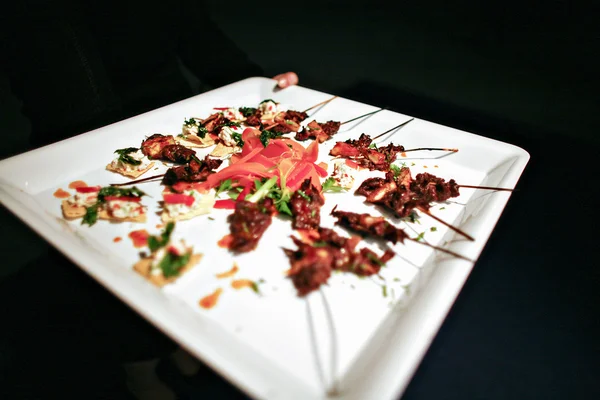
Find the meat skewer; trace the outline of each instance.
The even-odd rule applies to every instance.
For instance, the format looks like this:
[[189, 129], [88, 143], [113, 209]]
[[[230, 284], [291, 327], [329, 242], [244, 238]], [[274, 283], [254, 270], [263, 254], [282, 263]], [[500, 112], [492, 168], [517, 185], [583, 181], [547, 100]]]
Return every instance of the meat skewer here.
[[463, 256], [454, 252], [411, 237], [403, 230], [394, 226], [383, 217], [375, 217], [368, 214], [361, 214], [350, 212], [336, 211], [337, 206], [332, 210], [331, 214], [338, 219], [337, 224], [345, 228], [356, 232], [362, 235], [369, 236], [392, 242], [394, 245], [398, 242], [403, 243], [408, 240], [430, 247], [434, 249], [468, 261], [473, 261]]
[[311, 138], [318, 141], [320, 143], [330, 139], [338, 132], [340, 127], [343, 125], [365, 117], [373, 115], [384, 110], [382, 107], [381, 109], [370, 112], [351, 119], [343, 122], [334, 121], [330, 121], [323, 123], [319, 123], [314, 120], [304, 127], [304, 129], [297, 132], [294, 139], [301, 141], [307, 140]]
[[459, 196], [458, 184], [452, 179], [448, 182], [443, 179], [427, 173], [420, 173], [413, 179], [408, 168], [403, 166], [397, 173], [391, 171], [387, 172], [385, 178], [367, 178], [356, 191], [356, 194], [364, 195], [367, 202], [382, 206], [391, 211], [399, 218], [408, 217], [415, 208], [429, 216], [472, 241], [474, 241], [473, 237], [433, 215], [429, 211], [432, 202], [443, 202], [450, 198]]

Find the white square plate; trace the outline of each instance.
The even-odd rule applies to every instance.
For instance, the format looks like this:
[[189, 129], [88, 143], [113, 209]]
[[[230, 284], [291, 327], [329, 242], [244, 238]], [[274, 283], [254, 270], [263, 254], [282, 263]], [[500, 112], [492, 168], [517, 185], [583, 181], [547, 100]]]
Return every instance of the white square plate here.
[[[301, 299], [285, 274], [290, 265], [280, 247], [292, 248], [290, 221], [275, 218], [254, 252], [235, 257], [216, 243], [228, 230], [226, 209], [178, 223], [174, 234], [183, 237], [205, 256], [197, 266], [173, 284], [159, 290], [131, 269], [140, 256], [126, 235], [133, 230], [144, 228], [155, 234], [160, 221], [155, 213], [161, 190], [158, 181], [138, 186], [152, 197], [143, 201], [150, 207], [147, 224], [97, 222], [92, 228], [62, 219], [59, 200], [52, 195], [58, 188], [67, 189], [70, 181], [83, 180], [91, 185], [123, 182], [128, 179], [104, 170], [117, 148], [137, 147], [145, 137], [153, 133], [178, 134], [185, 118], [209, 116], [213, 107], [254, 105], [269, 97], [299, 111], [326, 99], [332, 95], [297, 86], [274, 92], [274, 81], [264, 78], [250, 78], [67, 140], [0, 161], [0, 202], [109, 290], [176, 341], [253, 397], [273, 399], [321, 399], [335, 393], [340, 399], [395, 399], [405, 388], [474, 265], [410, 242], [392, 247], [398, 253], [377, 276], [361, 279], [352, 274], [334, 273], [326, 286]], [[393, 142], [407, 147], [458, 147], [458, 153], [415, 152], [400, 160], [415, 174], [425, 171], [464, 184], [514, 188], [529, 159], [528, 153], [518, 147], [422, 120], [415, 120], [393, 135]], [[424, 232], [424, 240], [477, 260], [511, 194], [461, 188], [461, 196], [431, 208], [432, 213], [476, 237], [474, 242], [467, 241], [426, 215], [414, 223], [395, 221], [414, 237]], [[336, 141], [357, 138], [363, 131], [374, 136], [410, 118], [387, 110], [343, 127], [334, 139], [319, 146], [319, 160], [330, 161], [329, 151]], [[378, 108], [339, 97], [315, 113], [317, 121], [343, 121]], [[333, 227], [333, 218], [327, 215], [336, 203], [340, 210], [377, 213], [376, 209], [363, 203], [363, 198], [351, 193], [326, 195], [321, 226]], [[235, 261], [240, 269], [236, 277], [262, 281], [259, 295], [250, 289], [234, 290], [229, 279], [218, 279], [215, 274], [229, 270]], [[224, 290], [217, 305], [209, 311], [198, 306], [199, 299], [220, 287]], [[369, 171], [358, 174], [355, 189], [365, 177], [384, 174]], [[364, 243], [374, 249], [373, 241]]]

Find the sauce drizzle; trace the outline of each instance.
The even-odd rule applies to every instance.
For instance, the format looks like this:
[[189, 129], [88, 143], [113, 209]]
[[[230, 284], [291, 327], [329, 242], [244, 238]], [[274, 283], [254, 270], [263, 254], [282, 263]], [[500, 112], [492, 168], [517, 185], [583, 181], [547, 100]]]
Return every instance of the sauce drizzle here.
[[71, 196], [69, 192], [66, 191], [61, 188], [60, 188], [56, 190], [53, 195], [55, 198], [59, 198], [61, 199], [68, 198]]
[[122, 238], [118, 236], [114, 238], [113, 241], [113, 242], [117, 243], [123, 240], [122, 239]]
[[199, 302], [200, 307], [207, 309], [213, 308], [217, 303], [218, 300], [220, 296], [223, 291], [221, 288], [217, 288], [213, 293], [202, 298]]
[[147, 245], [147, 241], [149, 236], [149, 234], [146, 229], [142, 229], [140, 230], [136, 230], [129, 233], [128, 236], [132, 241], [135, 248], [139, 248], [144, 247]]
[[86, 182], [79, 180], [77, 180], [72, 182], [67, 186], [71, 189], [75, 189], [79, 187], [86, 187], [88, 186]]
[[234, 263], [232, 268], [228, 271], [216, 274], [216, 277], [219, 279], [227, 278], [231, 277], [236, 274], [239, 270], [238, 264]]
[[253, 288], [257, 285], [251, 280], [245, 279], [238, 279], [240, 280], [235, 280], [231, 282], [231, 285], [233, 289], [239, 290], [247, 287], [252, 288]]

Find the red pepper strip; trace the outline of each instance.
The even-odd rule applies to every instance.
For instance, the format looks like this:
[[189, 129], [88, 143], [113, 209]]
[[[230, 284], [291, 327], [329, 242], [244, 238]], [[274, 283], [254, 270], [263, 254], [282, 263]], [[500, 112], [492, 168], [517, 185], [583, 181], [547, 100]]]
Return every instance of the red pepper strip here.
[[273, 168], [277, 166], [277, 162], [274, 161], [268, 158], [261, 154], [258, 154], [255, 156], [250, 160], [248, 161], [258, 163], [262, 165], [266, 168], [269, 169]]
[[215, 107], [212, 109], [216, 110], [220, 110], [222, 111], [227, 110], [231, 107]]
[[[253, 157], [260, 153], [263, 150], [259, 148], [255, 148], [246, 154], [242, 154], [242, 157], [234, 161], [232, 156], [231, 160], [233, 164], [244, 163], [248, 161]], [[245, 146], [244, 144], [244, 150], [245, 148], [246, 144]]]
[[323, 168], [319, 165], [314, 165], [314, 168], [317, 173], [322, 177], [326, 177], [328, 174], [327, 170]]
[[99, 192], [101, 188], [100, 186], [88, 186], [84, 187], [78, 187], [74, 190], [79, 193], [88, 193]]
[[284, 153], [291, 153], [291, 149], [284, 143], [280, 141], [271, 141], [265, 149], [261, 152], [264, 156], [273, 158], [277, 157], [281, 157]]
[[299, 162], [291, 173], [290, 173], [286, 182], [286, 186], [291, 190], [294, 191], [298, 189], [311, 172], [312, 170], [312, 166], [305, 162]]
[[137, 202], [141, 202], [141, 197], [133, 196], [105, 196], [104, 199], [106, 201], [113, 201], [117, 200], [118, 201]]
[[202, 185], [203, 188], [213, 188], [218, 186], [223, 181], [227, 179], [234, 179], [238, 177], [246, 177], [251, 176], [260, 178], [267, 177], [271, 177], [275, 174], [269, 171], [262, 165], [258, 163], [249, 162], [247, 163], [230, 165], [222, 170], [210, 175]]
[[214, 205], [213, 208], [218, 209], [235, 209], [235, 201], [230, 199], [225, 199], [221, 200], [217, 200]]
[[252, 183], [245, 185], [243, 190], [240, 193], [237, 198], [236, 201], [240, 201], [244, 200], [246, 196], [250, 193], [251, 190], [254, 185], [253, 181]]
[[346, 165], [351, 168], [356, 169], [360, 169], [359, 163], [358, 165], [355, 161], [348, 159], [346, 159], [345, 162]]
[[168, 204], [184, 204], [189, 207], [194, 203], [194, 197], [189, 195], [181, 194], [163, 194], [163, 198], [165, 203]]
[[315, 140], [307, 147], [302, 158], [303, 160], [315, 163], [318, 157], [318, 141]]

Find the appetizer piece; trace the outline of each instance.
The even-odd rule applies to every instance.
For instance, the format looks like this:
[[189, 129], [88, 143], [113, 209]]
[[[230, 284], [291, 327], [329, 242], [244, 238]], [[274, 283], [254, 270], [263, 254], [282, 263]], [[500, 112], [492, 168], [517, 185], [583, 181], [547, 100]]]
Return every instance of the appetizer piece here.
[[129, 148], [119, 149], [115, 151], [116, 155], [112, 162], [106, 166], [107, 170], [118, 173], [127, 177], [133, 178], [137, 178], [149, 170], [154, 166], [154, 162], [151, 162], [140, 149], [131, 147]]
[[317, 229], [320, 224], [320, 209], [324, 203], [324, 200], [316, 187], [311, 182], [311, 178], [304, 180], [300, 188], [292, 194], [289, 202], [293, 217], [292, 227], [295, 229]]
[[218, 140], [217, 145], [210, 154], [211, 156], [219, 158], [224, 158], [232, 154], [240, 152], [244, 142], [241, 139], [244, 129], [238, 124], [230, 122], [220, 127], [218, 135]]
[[64, 218], [70, 220], [82, 218], [82, 224], [87, 224], [91, 226], [96, 223], [98, 219], [108, 220], [118, 222], [140, 222], [142, 223], [146, 221], [146, 207], [141, 204], [141, 197], [146, 194], [135, 187], [131, 188], [120, 188], [112, 186], [104, 187], [94, 186], [96, 187], [77, 187], [75, 195], [63, 201], [61, 206]]
[[172, 135], [153, 134], [144, 140], [141, 145], [141, 152], [145, 155], [150, 159], [159, 159], [162, 152], [163, 148], [169, 145], [175, 145], [176, 141]]
[[390, 171], [390, 165], [397, 158], [397, 154], [406, 151], [402, 145], [396, 146], [391, 143], [384, 147], [378, 147], [372, 143], [371, 137], [363, 133], [358, 140], [347, 140], [344, 142], [337, 142], [330, 152], [330, 156], [341, 157], [354, 161], [361, 167], [371, 170]]
[[95, 205], [98, 198], [98, 194], [101, 189], [101, 186], [77, 187], [75, 194], [67, 199], [62, 201], [61, 206], [64, 219], [71, 220], [78, 219], [84, 217], [86, 213], [86, 208]]
[[380, 256], [366, 247], [358, 250], [357, 246], [361, 239], [358, 235], [348, 238], [339, 235], [332, 229], [319, 227], [303, 241], [293, 236], [292, 239], [298, 248], [297, 250], [283, 249], [290, 262], [291, 266], [288, 275], [296, 288], [299, 296], [303, 296], [318, 288], [328, 281], [332, 270], [336, 270], [353, 273], [362, 276], [368, 276], [376, 274], [395, 254], [392, 250], [387, 250]]
[[191, 160], [187, 165], [173, 167], [167, 170], [163, 177], [161, 183], [167, 186], [171, 186], [179, 182], [196, 182], [205, 181], [208, 177], [210, 175], [216, 172], [215, 170], [222, 164], [223, 160], [210, 159], [209, 156], [205, 156], [204, 160], [199, 161], [195, 160]]
[[181, 134], [177, 136], [176, 141], [180, 144], [189, 147], [197, 147], [202, 148], [211, 146], [215, 144], [213, 137], [209, 133], [207, 129], [202, 124], [202, 120], [194, 118], [190, 118], [184, 121]]
[[344, 189], [350, 189], [353, 187], [355, 179], [353, 175], [352, 168], [348, 166], [345, 161], [336, 161], [334, 164], [333, 174], [332, 172], [331, 178], [335, 181], [336, 185]]
[[202, 254], [194, 254], [192, 247], [186, 245], [184, 239], [176, 241], [170, 238], [175, 226], [172, 221], [166, 225], [165, 229], [160, 236], [149, 236], [148, 241], [148, 246], [151, 252], [150, 256], [142, 259], [132, 267], [135, 271], [147, 279], [153, 284], [160, 287], [172, 282], [196, 265], [202, 259]]
[[332, 136], [338, 132], [341, 125], [341, 123], [337, 121], [329, 121], [325, 123], [319, 123], [313, 120], [301, 130], [299, 130], [295, 136], [295, 140], [304, 141], [310, 139], [316, 140], [320, 143], [330, 139]]
[[185, 220], [190, 219], [199, 215], [210, 213], [215, 203], [215, 190], [206, 191], [199, 188], [197, 184], [189, 183], [181, 183], [176, 185], [178, 190], [176, 192], [174, 188], [168, 188], [163, 191], [163, 199], [164, 203], [161, 218], [163, 222]]
[[267, 99], [260, 102], [258, 107], [258, 111], [262, 114], [261, 119], [263, 122], [266, 121], [274, 120], [275, 116], [281, 111], [280, 103], [276, 102], [271, 99]]
[[231, 240], [228, 247], [231, 250], [239, 253], [252, 251], [256, 248], [260, 239], [272, 221], [272, 215], [276, 210], [273, 200], [269, 198], [265, 198], [257, 203], [242, 200], [235, 203], [235, 212], [228, 217], [228, 221], [230, 224]]

